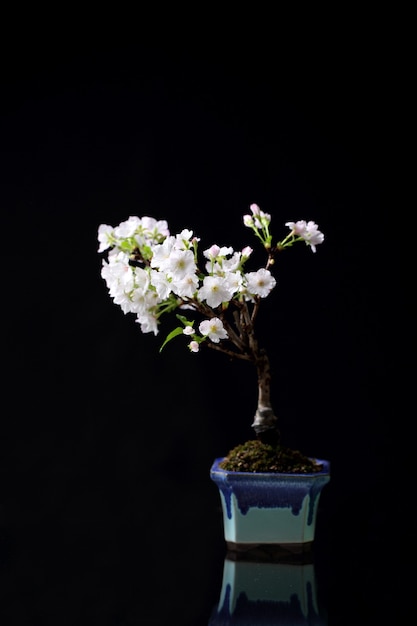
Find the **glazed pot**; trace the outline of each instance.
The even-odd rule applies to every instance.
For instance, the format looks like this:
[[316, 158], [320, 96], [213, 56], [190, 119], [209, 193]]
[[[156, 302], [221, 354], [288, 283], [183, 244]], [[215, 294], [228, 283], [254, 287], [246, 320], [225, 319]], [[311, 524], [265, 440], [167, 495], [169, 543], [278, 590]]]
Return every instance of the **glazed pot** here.
[[271, 544], [300, 547], [304, 548], [314, 541], [319, 498], [323, 487], [330, 481], [330, 463], [325, 460], [316, 459], [322, 466], [322, 471], [304, 474], [284, 473], [258, 473], [227, 471], [220, 468], [220, 464], [223, 458], [216, 458], [210, 470], [210, 477], [219, 489], [222, 508], [224, 537], [229, 549], [245, 549], [255, 546]]

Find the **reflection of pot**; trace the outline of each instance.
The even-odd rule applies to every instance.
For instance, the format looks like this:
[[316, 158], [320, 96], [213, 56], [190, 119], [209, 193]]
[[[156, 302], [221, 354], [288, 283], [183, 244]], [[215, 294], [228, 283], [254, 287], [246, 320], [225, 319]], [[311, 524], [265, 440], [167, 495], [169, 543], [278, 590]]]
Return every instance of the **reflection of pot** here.
[[212, 612], [209, 626], [271, 626], [304, 625], [325, 626], [328, 620], [319, 613], [317, 602], [316, 582], [314, 564], [256, 562], [233, 560], [227, 556], [224, 565], [222, 586], [219, 603]]
[[218, 458], [212, 465], [210, 475], [220, 491], [223, 515], [224, 536], [229, 549], [239, 548], [252, 545], [272, 544], [294, 546], [297, 551], [312, 543], [314, 539], [319, 498], [323, 487], [330, 481], [330, 462], [323, 460], [318, 461], [324, 466], [320, 472], [304, 474], [264, 473], [236, 472], [223, 470], [219, 465], [222, 459]]

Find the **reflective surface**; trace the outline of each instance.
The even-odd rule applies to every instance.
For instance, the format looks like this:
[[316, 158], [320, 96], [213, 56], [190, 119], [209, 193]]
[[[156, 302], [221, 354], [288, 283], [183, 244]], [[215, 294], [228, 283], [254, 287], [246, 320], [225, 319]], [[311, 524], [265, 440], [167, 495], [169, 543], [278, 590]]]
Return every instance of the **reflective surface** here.
[[[339, 515], [341, 502], [324, 497], [319, 516], [318, 536], [312, 552], [296, 559], [264, 553], [237, 558], [226, 551], [221, 531], [221, 513], [215, 488], [202, 489], [200, 494], [194, 489], [178, 486], [165, 494], [165, 500], [172, 503], [172, 513], [166, 525], [161, 521], [164, 507], [156, 501], [152, 510], [137, 509], [134, 524], [109, 516], [98, 519], [46, 519], [41, 523], [22, 519], [0, 526], [0, 611], [3, 624], [88, 624], [123, 626], [143, 625], [214, 626], [232, 624], [269, 625], [300, 624], [353, 625], [383, 624], [388, 618], [395, 625], [410, 608], [414, 593], [415, 575], [408, 565], [416, 551], [406, 533], [394, 543], [385, 541], [383, 537], [390, 526], [388, 517], [381, 518], [366, 530], [363, 517], [353, 512], [349, 519], [351, 533]], [[189, 508], [192, 498], [196, 508]], [[338, 541], [339, 533], [345, 538]]]
[[307, 563], [299, 562], [277, 562], [267, 559], [261, 560], [259, 554], [250, 560], [246, 554], [243, 560], [234, 558], [236, 555], [227, 555], [224, 562], [223, 578], [219, 604], [215, 608], [209, 624], [215, 626], [230, 624], [278, 624], [282, 625], [293, 624], [310, 624], [323, 625], [327, 624], [326, 612], [318, 608], [317, 589], [314, 562]]

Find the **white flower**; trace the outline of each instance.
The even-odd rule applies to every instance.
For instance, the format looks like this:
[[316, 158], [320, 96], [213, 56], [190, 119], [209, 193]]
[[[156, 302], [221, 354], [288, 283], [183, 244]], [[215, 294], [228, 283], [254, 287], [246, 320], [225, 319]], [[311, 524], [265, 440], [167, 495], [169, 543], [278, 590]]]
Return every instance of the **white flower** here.
[[183, 330], [183, 334], [188, 335], [190, 335], [194, 334], [194, 330], [192, 326], [188, 325]]
[[166, 238], [163, 243], [153, 246], [152, 251], [153, 256], [150, 263], [152, 268], [156, 268], [161, 270], [165, 270], [169, 263], [170, 256], [175, 245], [175, 237], [171, 236]]
[[143, 230], [147, 231], [147, 235], [152, 239], [156, 240], [160, 237], [168, 237], [170, 234], [166, 220], [160, 220], [158, 221], [154, 218], [146, 216], [141, 218], [141, 223]]
[[213, 275], [217, 275], [222, 276], [224, 273], [222, 266], [218, 263], [211, 260], [205, 264], [205, 269], [208, 275], [213, 276]]
[[203, 255], [210, 260], [215, 260], [219, 258], [221, 259], [234, 253], [233, 247], [220, 247], [214, 243], [208, 250], [203, 251]]
[[152, 313], [148, 312], [148, 313], [138, 315], [135, 321], [140, 324], [142, 333], [146, 333], [153, 332], [156, 336], [158, 333], [157, 319]]
[[254, 223], [257, 228], [261, 228], [266, 225], [267, 227], [271, 220], [271, 215], [262, 211], [257, 204], [250, 204], [250, 210], [252, 211], [254, 218]]
[[154, 286], [157, 292], [160, 299], [163, 300], [167, 299], [172, 290], [172, 285], [171, 281], [167, 275], [163, 272], [152, 269], [150, 271], [150, 277], [152, 285]]
[[111, 246], [111, 237], [114, 233], [114, 229], [110, 226], [105, 224], [99, 225], [98, 234], [98, 240], [100, 244], [98, 250], [99, 253], [103, 252]]
[[224, 259], [222, 263], [222, 268], [224, 272], [233, 272], [238, 269], [241, 261], [241, 253], [239, 252], [233, 252], [233, 254], [230, 259]]
[[153, 312], [156, 307], [157, 307], [159, 300], [157, 292], [153, 290], [149, 290], [144, 293], [139, 290], [134, 290], [132, 293], [131, 298], [133, 305], [133, 311], [139, 315], [146, 315], [150, 312]]
[[124, 314], [131, 313], [135, 313], [135, 307], [130, 297], [130, 295], [122, 290], [118, 290], [114, 295], [113, 299], [114, 303], [120, 306]]
[[189, 347], [190, 351], [193, 352], [199, 352], [199, 345], [197, 341], [191, 341], [188, 347]]
[[171, 287], [173, 292], [181, 298], [192, 298], [197, 290], [198, 288], [199, 282], [198, 278], [196, 274], [190, 274], [178, 281], [172, 281]]
[[184, 229], [181, 233], [176, 235], [176, 240], [175, 247], [182, 250], [190, 248], [189, 247], [189, 243], [191, 238], [193, 234], [193, 231], [186, 229]]
[[317, 225], [312, 221], [307, 222], [306, 230], [305, 237], [304, 237], [306, 244], [310, 246], [313, 252], [316, 252], [316, 246], [324, 241], [324, 234], [318, 230]]
[[148, 290], [149, 286], [149, 275], [147, 271], [137, 266], [134, 270], [134, 278], [135, 288], [144, 293]]
[[193, 251], [189, 250], [180, 250], [174, 249], [171, 254], [165, 265], [165, 270], [170, 277], [176, 282], [185, 278], [189, 275], [195, 274], [197, 268], [196, 267]]
[[318, 230], [318, 227], [315, 222], [311, 221], [307, 222], [305, 220], [301, 220], [296, 222], [287, 222], [285, 225], [290, 228], [291, 232], [295, 235], [303, 239], [311, 248], [313, 252], [316, 252], [316, 246], [324, 241], [324, 237], [323, 233]]
[[244, 225], [251, 228], [261, 229], [264, 227], [268, 227], [271, 221], [271, 215], [262, 211], [257, 204], [250, 204], [250, 210], [252, 211], [252, 215], [244, 215], [243, 218]]
[[122, 286], [124, 290], [128, 291], [134, 288], [134, 276], [133, 269], [129, 264], [129, 256], [122, 252], [118, 252], [117, 254], [109, 254], [109, 262], [103, 261], [101, 276], [105, 279], [111, 295], [113, 295], [114, 290], [117, 290], [119, 286]]
[[228, 289], [232, 294], [239, 292], [242, 286], [243, 278], [241, 272], [228, 272], [225, 277], [225, 282]]
[[210, 307], [214, 308], [218, 306], [223, 302], [231, 301], [230, 300], [233, 294], [230, 289], [225, 278], [218, 276], [206, 276], [203, 281], [203, 285], [200, 289], [198, 293], [200, 300], [205, 300]]
[[291, 221], [284, 224], [292, 231], [293, 235], [294, 234], [302, 237], [305, 231], [306, 227], [306, 222], [303, 220], [302, 220], [295, 222], [291, 222]]
[[253, 272], [246, 274], [247, 286], [247, 291], [252, 295], [256, 295], [263, 298], [268, 296], [271, 290], [275, 287], [276, 283], [275, 279], [270, 272], [271, 271], [261, 268], [257, 272]]
[[123, 222], [117, 227], [115, 229], [115, 234], [117, 238], [127, 238], [132, 237], [137, 229], [141, 225], [141, 220], [135, 216], [131, 216], [129, 219]]
[[203, 256], [210, 260], [214, 260], [219, 256], [220, 248], [218, 245], [214, 244], [211, 247], [203, 251]]
[[208, 336], [209, 339], [215, 343], [219, 343], [220, 340], [229, 337], [225, 329], [224, 329], [222, 321], [219, 318], [215, 317], [209, 320], [205, 320], [199, 324], [199, 330], [203, 336]]

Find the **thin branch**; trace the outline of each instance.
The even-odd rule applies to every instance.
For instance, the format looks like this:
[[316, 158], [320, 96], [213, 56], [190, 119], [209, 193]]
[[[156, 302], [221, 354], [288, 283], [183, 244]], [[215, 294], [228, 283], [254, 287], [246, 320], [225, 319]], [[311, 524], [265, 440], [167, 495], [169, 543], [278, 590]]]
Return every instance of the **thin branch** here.
[[245, 353], [248, 348], [247, 341], [242, 340], [235, 331], [229, 322], [222, 316], [222, 321], [225, 328], [228, 334], [230, 341], [242, 352], [240, 353]]
[[253, 358], [249, 355], [245, 353], [238, 353], [211, 342], [206, 344], [208, 348], [222, 352], [233, 358], [249, 361], [253, 361]]
[[254, 305], [251, 316], [251, 320], [252, 326], [254, 326], [257, 315], [259, 311], [260, 305], [260, 299], [257, 299]]

